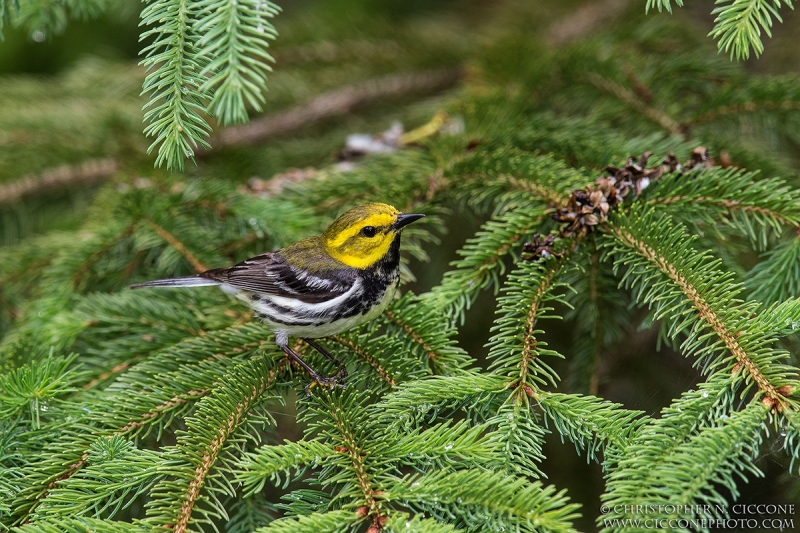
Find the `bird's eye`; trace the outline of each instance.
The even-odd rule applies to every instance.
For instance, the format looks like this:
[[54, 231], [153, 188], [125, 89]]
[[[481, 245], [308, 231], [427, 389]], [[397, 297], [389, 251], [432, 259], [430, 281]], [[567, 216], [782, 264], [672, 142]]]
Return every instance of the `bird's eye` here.
[[376, 233], [376, 228], [372, 226], [367, 226], [363, 228], [362, 227], [361, 234], [364, 236], [370, 238], [375, 237]]

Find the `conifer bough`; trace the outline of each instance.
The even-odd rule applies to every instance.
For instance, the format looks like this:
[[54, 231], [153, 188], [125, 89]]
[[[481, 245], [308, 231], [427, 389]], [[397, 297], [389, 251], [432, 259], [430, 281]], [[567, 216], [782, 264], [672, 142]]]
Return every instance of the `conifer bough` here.
[[[210, 149], [211, 119], [220, 126], [247, 123], [251, 112], [262, 112], [268, 73], [274, 60], [267, 50], [277, 33], [270, 21], [281, 9], [268, 0], [147, 0], [141, 12], [142, 40], [153, 38], [153, 42], [141, 50], [147, 73], [141, 90], [150, 99], [144, 107], [145, 134], [154, 139], [147, 152], [157, 151], [155, 165], [183, 171], [186, 159], [193, 160], [196, 154]], [[710, 35], [717, 39], [720, 49], [730, 53], [731, 58], [748, 59], [751, 48], [757, 56], [763, 52], [762, 31], [770, 37], [773, 20], [782, 21], [778, 9], [783, 6], [793, 8], [792, 0], [732, 0], [714, 9], [715, 25]], [[67, 18], [97, 17], [111, 4], [94, 0], [81, 0], [65, 3], [20, 3], [16, 0], [0, 0], [0, 39], [5, 25], [25, 25], [32, 36], [40, 40], [63, 31]], [[672, 0], [648, 0], [646, 10], [672, 11]], [[683, 6], [682, 0], [676, 0], [677, 5]]]
[[[741, 496], [743, 481], [762, 475], [765, 463], [796, 475], [800, 456], [800, 425], [795, 344], [800, 323], [798, 243], [800, 196], [774, 154], [788, 155], [784, 145], [772, 150], [737, 145], [739, 113], [796, 119], [796, 77], [745, 82], [728, 76], [733, 67], [692, 49], [677, 57], [673, 28], [649, 31], [628, 34], [617, 49], [631, 52], [588, 64], [599, 73], [633, 58], [670, 82], [639, 72], [653, 94], [653, 107], [669, 109], [695, 86], [695, 72], [729, 87], [692, 115], [713, 118], [693, 128], [693, 143], [652, 130], [665, 127], [638, 106], [620, 114], [620, 96], [585, 84], [585, 63], [560, 63], [558, 79], [540, 86], [541, 62], [527, 79], [542, 101], [526, 90], [470, 91], [455, 111], [464, 115], [465, 134], [429, 137], [421, 146], [363, 160], [350, 173], [323, 168], [263, 199], [226, 182], [200, 178], [163, 184], [158, 177], [102, 190], [81, 230], [36, 236], [1, 253], [0, 319], [0, 524], [19, 532], [351, 532], [459, 533], [492, 530], [572, 533], [586, 516], [604, 531], [617, 531], [613, 521], [703, 517], [624, 513], [643, 504], [725, 507]], [[317, 233], [352, 206], [377, 199], [436, 213], [440, 205], [490, 218], [461, 248], [459, 258], [430, 292], [403, 294], [375, 321], [319, 342], [335, 357], [348, 360], [351, 387], [304, 396], [288, 361], [248, 310], [217, 291], [175, 291], [167, 295], [120, 290], [134, 281], [192, 274], [205, 267], [221, 267]], [[618, 390], [609, 355], [638, 329], [657, 334], [699, 370], [689, 391], [661, 365], [650, 379], [637, 375], [638, 391], [627, 398], [647, 406], [645, 412], [598, 397]], [[568, 461], [574, 450], [602, 467], [601, 505], [620, 510], [599, 517], [592, 505], [581, 507], [544, 454], [561, 437]], [[457, 338], [458, 328], [485, 289], [498, 291], [486, 363], [479, 366]], [[650, 151], [687, 158], [697, 143], [730, 151], [732, 164], [667, 173], [641, 187], [657, 170], [623, 156]], [[434, 216], [430, 225], [406, 229], [404, 252], [422, 259]], [[749, 131], [748, 141], [781, 138], [777, 120]], [[750, 271], [740, 263], [740, 250], [764, 254]], [[574, 236], [555, 240], [554, 211]], [[323, 356], [298, 348], [316, 368], [331, 368]], [[625, 179], [631, 181], [623, 202], [609, 202]], [[697, 61], [690, 82], [682, 78], [687, 57]], [[560, 336], [559, 351], [545, 343], [544, 330]], [[284, 431], [296, 412], [300, 428]], [[610, 163], [622, 167], [599, 174], [594, 171]], [[657, 388], [670, 396], [647, 401]]]
[[[564, 490], [542, 480], [543, 444], [547, 431], [555, 431], [589, 459], [602, 463], [607, 478], [602, 503], [617, 509], [636, 508], [643, 496], [657, 503], [720, 504], [737, 495], [737, 477], [758, 474], [758, 446], [776, 424], [782, 429], [785, 454], [800, 458], [796, 369], [776, 343], [794, 332], [800, 319], [799, 300], [782, 295], [775, 305], [740, 299], [742, 290], [681, 223], [698, 219], [684, 205], [696, 204], [718, 222], [737, 230], [750, 224], [800, 227], [799, 197], [777, 179], [753, 180], [753, 173], [710, 166], [703, 150], [694, 151], [694, 168], [680, 173], [674, 157], [651, 169], [643, 157], [609, 170], [590, 187], [587, 175], [550, 156], [461, 140], [433, 139], [430, 147], [441, 159], [409, 151], [370, 161], [351, 172], [309, 179], [266, 200], [202, 179], [171, 190], [148, 187], [110, 191], [120, 217], [89, 241], [76, 243], [47, 272], [48, 286], [62, 288], [30, 303], [31, 311], [0, 347], [3, 362], [22, 352], [29, 360], [1, 376], [0, 520], [21, 532], [78, 531], [213, 531], [305, 532], [476, 531], [489, 529], [572, 532], [579, 512]], [[278, 443], [268, 431], [278, 425], [273, 415], [296, 384], [284, 354], [265, 338], [265, 329], [215, 291], [179, 291], [166, 296], [136, 292], [79, 294], [86, 277], [101, 279], [136, 270], [137, 261], [151, 256], [156, 272], [191, 267], [188, 256], [211, 266], [227, 261], [202, 243], [235, 241], [244, 226], [292, 241], [324, 221], [297, 202], [315, 194], [346, 204], [379, 173], [394, 176], [393, 200], [412, 205], [424, 195], [439, 164], [443, 166], [439, 195], [470, 196], [498, 213], [462, 250], [463, 257], [431, 292], [399, 298], [375, 321], [319, 342], [336, 358], [348, 360], [352, 387], [320, 391], [296, 404], [305, 436]], [[561, 379], [552, 361], [562, 356], [543, 343], [541, 325], [570, 304], [585, 310], [604, 295], [570, 289], [604, 282], [613, 302], [625, 294], [650, 310], [685, 355], [694, 358], [705, 377], [696, 389], [678, 397], [656, 417], [580, 392], [553, 392]], [[455, 341], [455, 325], [481, 289], [501, 286], [485, 371]], [[508, 255], [516, 255], [529, 234], [547, 229], [549, 211], [561, 219], [563, 240], [538, 244], [555, 252], [515, 262], [507, 277], [498, 274]], [[266, 208], [280, 215], [280, 226], [258, 224]], [[597, 312], [592, 320], [607, 322], [614, 315]], [[327, 364], [312, 353], [303, 353], [314, 365]], [[558, 197], [567, 211], [547, 208]], [[610, 512], [604, 519], [639, 517]]]

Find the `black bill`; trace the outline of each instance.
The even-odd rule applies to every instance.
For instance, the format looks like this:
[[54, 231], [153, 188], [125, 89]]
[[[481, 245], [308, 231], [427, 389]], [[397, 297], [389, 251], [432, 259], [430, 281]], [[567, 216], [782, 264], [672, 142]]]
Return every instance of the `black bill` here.
[[395, 229], [399, 229], [425, 216], [424, 214], [399, 214], [393, 226]]

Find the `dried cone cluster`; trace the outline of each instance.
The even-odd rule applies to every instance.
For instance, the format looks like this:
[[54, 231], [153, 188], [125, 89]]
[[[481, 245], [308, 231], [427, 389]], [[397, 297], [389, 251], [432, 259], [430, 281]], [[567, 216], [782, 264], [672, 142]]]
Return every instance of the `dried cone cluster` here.
[[[622, 168], [610, 166], [602, 170], [608, 174], [598, 179], [593, 185], [573, 191], [565, 207], [558, 207], [551, 216], [554, 220], [566, 224], [558, 233], [558, 238], [583, 237], [600, 224], [606, 221], [610, 210], [616, 207], [633, 191], [633, 195], [637, 196], [653, 181], [668, 173], [683, 172], [699, 167], [710, 167], [714, 165], [714, 160], [708, 156], [708, 150], [701, 145], [693, 150], [689, 161], [683, 166], [672, 153], [658, 166], [646, 169], [648, 159], [652, 156], [652, 152], [646, 152], [637, 159], [630, 158]], [[529, 260], [558, 254], [552, 250], [557, 235], [551, 235], [542, 239], [539, 234], [535, 234], [530, 241], [523, 245], [522, 259]]]
[[556, 238], [556, 234], [550, 234], [543, 238], [538, 232], [532, 236], [530, 241], [523, 244], [521, 259], [526, 260], [531, 260], [535, 258], [542, 257], [546, 259], [552, 256], [561, 257], [562, 253], [556, 252], [553, 248]]
[[637, 197], [653, 180], [659, 179], [665, 173], [682, 172], [701, 166], [708, 167], [713, 166], [713, 160], [708, 156], [707, 149], [701, 146], [692, 151], [691, 158], [685, 165], [681, 165], [672, 153], [658, 167], [646, 168], [648, 159], [652, 156], [652, 152], [645, 152], [636, 160], [630, 157], [623, 168], [609, 166], [603, 170], [609, 174], [598, 179], [593, 186], [573, 191], [565, 207], [558, 207], [552, 216], [556, 221], [566, 223], [558, 235], [562, 237], [582, 236], [607, 219], [609, 211], [621, 203], [632, 190]]

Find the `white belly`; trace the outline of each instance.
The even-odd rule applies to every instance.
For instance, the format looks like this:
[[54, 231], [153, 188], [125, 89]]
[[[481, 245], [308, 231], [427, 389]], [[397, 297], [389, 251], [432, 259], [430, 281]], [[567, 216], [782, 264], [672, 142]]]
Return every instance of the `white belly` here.
[[[385, 291], [382, 298], [378, 304], [374, 306], [365, 314], [359, 314], [324, 324], [313, 326], [288, 325], [273, 322], [268, 319], [261, 320], [273, 331], [277, 334], [281, 334], [301, 338], [320, 338], [337, 334], [355, 327], [372, 320], [381, 314], [386, 308], [394, 297], [398, 283], [393, 283]], [[257, 304], [254, 304], [254, 309], [258, 310]]]

